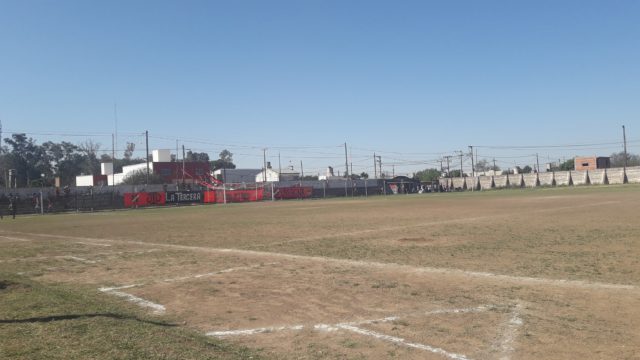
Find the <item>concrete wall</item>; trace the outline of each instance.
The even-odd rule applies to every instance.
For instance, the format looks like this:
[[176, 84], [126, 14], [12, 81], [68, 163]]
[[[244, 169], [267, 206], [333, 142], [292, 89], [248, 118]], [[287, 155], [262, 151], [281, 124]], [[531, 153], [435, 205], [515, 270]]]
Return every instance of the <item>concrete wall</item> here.
[[524, 186], [523, 174], [513, 174], [509, 176], [510, 187], [512, 187], [519, 188]]
[[554, 177], [556, 182], [556, 186], [566, 186], [573, 185], [572, 181], [571, 180], [571, 173], [567, 171], [562, 171], [560, 172], [555, 172]]
[[624, 182], [624, 169], [622, 168], [614, 168], [612, 169], [607, 169], [607, 175], [609, 183], [610, 184], [623, 184]]
[[533, 173], [529, 173], [531, 174], [523, 174], [522, 176], [525, 188], [526, 187], [534, 187], [539, 186], [537, 174]]
[[487, 190], [491, 189], [495, 187], [494, 178], [493, 176], [483, 176], [479, 177], [480, 182], [480, 186], [482, 190]]
[[506, 188], [508, 185], [507, 180], [507, 176], [505, 175], [497, 175], [499, 176], [494, 176], [494, 183], [496, 188]]
[[628, 167], [627, 170], [627, 178], [629, 183], [640, 183], [640, 167]]
[[590, 183], [594, 185], [602, 185], [607, 184], [606, 170], [602, 169], [598, 169], [596, 170], [591, 170], [589, 171], [589, 175]]
[[478, 177], [466, 177], [465, 180], [466, 188], [469, 190], [480, 190], [479, 179]]
[[[523, 187], [589, 185], [591, 184], [598, 185], [632, 183], [640, 183], [640, 166], [626, 168], [626, 175], [623, 168], [615, 168], [578, 171], [570, 171], [548, 172], [536, 174], [517, 174], [490, 176], [468, 177], [464, 179], [454, 178], [450, 187], [459, 188], [463, 188], [467, 190], [471, 190], [475, 184], [476, 189], [486, 190], [494, 188], [498, 189], [507, 187], [516, 188]], [[440, 179], [441, 184], [446, 187], [448, 179]]]
[[577, 186], [580, 185], [588, 185], [589, 183], [588, 171], [571, 171], [571, 176], [573, 183], [573, 185]]
[[465, 182], [464, 178], [453, 178], [452, 181], [452, 188], [457, 189], [464, 189], [465, 187]]
[[538, 175], [539, 181], [539, 185], [542, 186], [555, 186], [554, 173], [552, 172], [545, 172], [543, 173], [539, 173]]

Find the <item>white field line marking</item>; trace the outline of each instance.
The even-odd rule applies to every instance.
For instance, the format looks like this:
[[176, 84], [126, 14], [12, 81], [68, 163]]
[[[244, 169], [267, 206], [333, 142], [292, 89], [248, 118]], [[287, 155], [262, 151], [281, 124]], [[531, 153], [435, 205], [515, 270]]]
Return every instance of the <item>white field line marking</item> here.
[[108, 256], [114, 255], [133, 254], [145, 254], [160, 251], [159, 249], [151, 249], [149, 250], [141, 250], [123, 251], [103, 252], [93, 253], [89, 255], [103, 256], [101, 255]]
[[200, 278], [207, 276], [212, 276], [217, 274], [226, 273], [234, 271], [258, 268], [264, 265], [278, 264], [276, 263], [270, 263], [268, 264], [263, 264], [245, 267], [231, 268], [209, 273], [162, 280], [158, 280], [147, 283], [141, 283], [111, 287], [102, 287], [98, 289], [100, 291], [122, 297], [141, 306], [153, 308], [155, 313], [159, 314], [165, 312], [165, 306], [157, 304], [123, 292], [117, 291], [119, 290], [145, 286], [147, 285], [165, 282], [174, 282]]
[[343, 324], [337, 326], [342, 329], [357, 333], [363, 335], [390, 342], [395, 344], [427, 351], [444, 356], [451, 359], [458, 360], [470, 360], [466, 356], [446, 351], [443, 349], [423, 344], [408, 342], [405, 339], [380, 333], [373, 331], [364, 329], [354, 326]]
[[227, 273], [244, 270], [250, 270], [254, 269], [259, 268], [266, 265], [277, 265], [277, 262], [273, 262], [271, 263], [267, 263], [249, 266], [230, 268], [212, 272], [200, 274], [184, 276], [175, 278], [171, 278], [162, 280], [164, 282], [172, 282], [183, 281], [193, 279], [197, 279]]
[[1, 238], [13, 241], [27, 242], [31, 241], [30, 239], [26, 239], [14, 237], [8, 236], [0, 236], [0, 238]]
[[94, 264], [97, 262], [95, 261], [86, 259], [74, 256], [70, 256], [70, 255], [68, 256], [59, 256], [59, 258], [68, 259], [77, 261], [82, 262], [88, 264]]
[[39, 234], [14, 232], [20, 234], [58, 238], [84, 240], [95, 240], [133, 245], [138, 245], [159, 247], [199, 252], [224, 253], [261, 257], [275, 257], [294, 260], [313, 261], [363, 267], [374, 267], [402, 271], [448, 275], [478, 278], [485, 278], [523, 284], [546, 285], [594, 290], [598, 289], [611, 290], [627, 290], [638, 291], [638, 287], [634, 285], [617, 284], [576, 280], [540, 278], [490, 273], [447, 268], [419, 267], [394, 263], [386, 263], [322, 257], [249, 250], [217, 248], [184, 245], [155, 243], [131, 240], [97, 239], [46, 234]]
[[[215, 331], [206, 332], [206, 336], [225, 337], [231, 336], [250, 335], [272, 332], [291, 330], [301, 330], [305, 328], [305, 325], [291, 325], [287, 326], [278, 326], [248, 329], [235, 330]], [[340, 323], [336, 324], [316, 324], [307, 327], [320, 331], [335, 331], [339, 330], [341, 326], [355, 326], [389, 322], [399, 320], [403, 317], [397, 316], [389, 316], [389, 317]], [[442, 309], [424, 312], [416, 312], [403, 315], [408, 316], [420, 315], [424, 316], [444, 314], [461, 314], [466, 313], [487, 311], [495, 308], [495, 306], [489, 305], [482, 305], [477, 307], [469, 308]]]
[[499, 360], [510, 360], [510, 356], [514, 349], [514, 343], [517, 336], [519, 330], [523, 323], [521, 316], [522, 304], [517, 303], [513, 309], [511, 316], [507, 322], [503, 326], [504, 329], [501, 340], [498, 346], [498, 352], [502, 354]]
[[84, 242], [80, 241], [75, 243], [80, 244], [95, 246], [110, 247], [113, 245], [97, 243], [89, 242]]
[[131, 284], [133, 285], [129, 285], [114, 287], [103, 287], [99, 288], [99, 291], [104, 292], [109, 292], [117, 290], [126, 289], [141, 286], [145, 285], [143, 284]]
[[115, 290], [100, 290], [106, 293], [121, 297], [142, 307], [152, 308], [154, 314], [162, 314], [166, 310], [164, 306], [141, 298], [130, 294]]

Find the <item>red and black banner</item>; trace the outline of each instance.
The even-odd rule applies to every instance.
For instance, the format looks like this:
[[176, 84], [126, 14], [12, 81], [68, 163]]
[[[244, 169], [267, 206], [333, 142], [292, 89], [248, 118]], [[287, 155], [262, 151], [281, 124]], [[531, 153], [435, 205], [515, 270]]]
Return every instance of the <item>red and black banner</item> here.
[[136, 193], [124, 193], [124, 207], [135, 207], [152, 206], [165, 205], [166, 201], [165, 194], [164, 192], [140, 192]]

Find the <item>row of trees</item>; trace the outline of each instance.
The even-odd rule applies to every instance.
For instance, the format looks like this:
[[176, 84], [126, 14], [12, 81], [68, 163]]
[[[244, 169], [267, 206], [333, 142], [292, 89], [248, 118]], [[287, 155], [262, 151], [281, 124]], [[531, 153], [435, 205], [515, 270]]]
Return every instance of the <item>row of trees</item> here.
[[[109, 154], [100, 155], [101, 145], [91, 140], [76, 144], [64, 141], [59, 143], [48, 141], [38, 145], [35, 140], [20, 133], [4, 139], [4, 145], [0, 146], [0, 186], [34, 187], [43, 186], [53, 186], [55, 177], [59, 177], [62, 186], [74, 184], [76, 175], [96, 175], [101, 173], [100, 162], [114, 162], [114, 171], [121, 172], [123, 166], [145, 162], [146, 159], [133, 156], [135, 149], [135, 143], [127, 143], [124, 152], [123, 157], [113, 160]], [[233, 154], [227, 150], [222, 150], [219, 159], [211, 161], [207, 153], [196, 153], [189, 151], [186, 157], [186, 161], [210, 161], [211, 165], [212, 169], [224, 168], [231, 169], [236, 168], [232, 158]]]

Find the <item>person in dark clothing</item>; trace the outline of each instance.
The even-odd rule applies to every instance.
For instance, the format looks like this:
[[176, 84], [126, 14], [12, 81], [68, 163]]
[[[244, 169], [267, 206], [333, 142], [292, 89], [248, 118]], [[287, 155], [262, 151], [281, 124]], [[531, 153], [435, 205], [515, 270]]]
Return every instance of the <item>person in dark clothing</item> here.
[[12, 217], [14, 220], [17, 212], [17, 198], [15, 197], [11, 197], [9, 201], [9, 212], [12, 216]]

